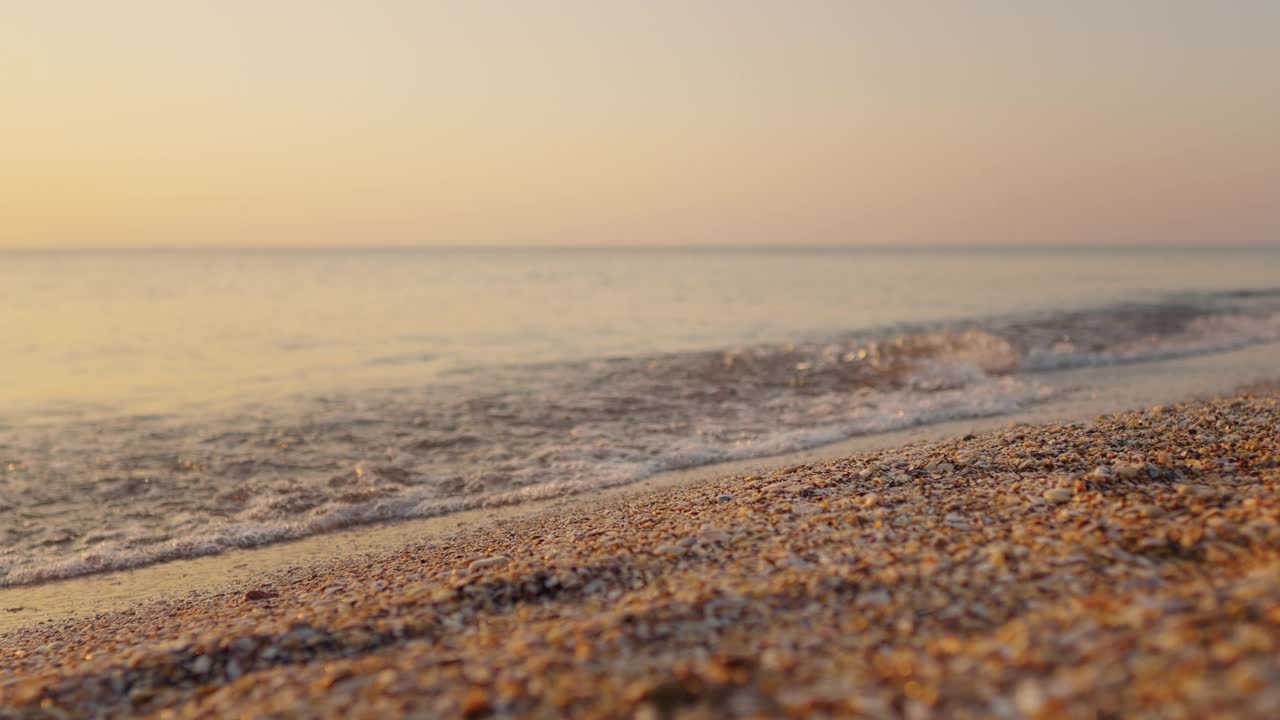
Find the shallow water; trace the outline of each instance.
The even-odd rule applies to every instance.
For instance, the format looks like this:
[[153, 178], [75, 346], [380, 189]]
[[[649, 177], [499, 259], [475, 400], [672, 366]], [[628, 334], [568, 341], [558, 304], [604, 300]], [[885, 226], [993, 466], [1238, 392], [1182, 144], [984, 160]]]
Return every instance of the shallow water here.
[[913, 251], [583, 251], [254, 252], [5, 254], [0, 272], [0, 322], [6, 342], [0, 405], [0, 584], [25, 583], [243, 547], [369, 522], [523, 501], [637, 480], [663, 470], [795, 450], [859, 434], [955, 418], [1006, 413], [1050, 397], [1039, 373], [1081, 365], [1140, 362], [1280, 339], [1280, 253], [1273, 251]]

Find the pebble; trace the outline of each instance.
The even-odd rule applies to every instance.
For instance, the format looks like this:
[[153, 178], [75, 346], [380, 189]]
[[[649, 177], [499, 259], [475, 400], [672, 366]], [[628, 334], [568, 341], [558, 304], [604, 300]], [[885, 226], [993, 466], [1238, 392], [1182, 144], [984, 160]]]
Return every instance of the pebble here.
[[1130, 480], [1138, 478], [1146, 474], [1146, 465], [1141, 463], [1127, 463], [1115, 466], [1114, 469], [1115, 476], [1123, 480]]
[[493, 709], [486, 692], [479, 688], [472, 688], [468, 692], [462, 704], [462, 712], [464, 717], [473, 718], [487, 714]]
[[495, 555], [476, 559], [469, 563], [468, 569], [472, 571], [500, 568], [507, 566], [510, 562], [510, 558], [504, 555]]
[[1043, 497], [1046, 501], [1057, 504], [1065, 503], [1071, 500], [1074, 495], [1072, 490], [1065, 488], [1054, 488], [1044, 492]]

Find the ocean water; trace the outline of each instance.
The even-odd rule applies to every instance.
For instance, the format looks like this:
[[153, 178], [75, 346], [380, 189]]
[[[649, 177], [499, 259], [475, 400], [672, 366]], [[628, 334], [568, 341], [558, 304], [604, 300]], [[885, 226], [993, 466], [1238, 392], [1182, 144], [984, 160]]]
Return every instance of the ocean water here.
[[1280, 251], [1272, 249], [1050, 250], [582, 250], [7, 252], [0, 259], [0, 585], [28, 583], [246, 547], [367, 523], [519, 502], [634, 481], [665, 470], [807, 448], [861, 434], [964, 417], [998, 415], [1051, 399], [1041, 374], [1086, 365], [1147, 362], [1280, 340]]

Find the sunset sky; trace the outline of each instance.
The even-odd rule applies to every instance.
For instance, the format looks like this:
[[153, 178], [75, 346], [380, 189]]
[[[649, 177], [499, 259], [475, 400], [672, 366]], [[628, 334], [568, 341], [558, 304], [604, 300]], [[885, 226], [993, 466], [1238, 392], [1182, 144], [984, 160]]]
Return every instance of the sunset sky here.
[[488, 2], [223, 0], [219, 2], [45, 0], [8, 4], [0, 13], [0, 247], [756, 244], [1019, 244], [1280, 243], [1280, 3], [1273, 0], [1028, 2], [678, 1]]

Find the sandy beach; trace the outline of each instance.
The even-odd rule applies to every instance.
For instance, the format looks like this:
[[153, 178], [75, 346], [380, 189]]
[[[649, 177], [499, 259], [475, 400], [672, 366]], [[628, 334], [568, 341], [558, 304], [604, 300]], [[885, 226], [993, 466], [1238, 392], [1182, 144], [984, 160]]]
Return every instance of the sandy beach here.
[[0, 659], [10, 676], [0, 683], [0, 714], [37, 717], [95, 715], [392, 716], [692, 717], [814, 715], [878, 717], [1274, 717], [1280, 710], [1280, 556], [1280, 442], [1280, 403], [1275, 385], [1249, 388], [1225, 399], [1151, 408], [1082, 422], [1028, 425], [622, 496], [603, 497], [444, 533], [401, 549], [262, 573], [219, 588], [85, 618], [26, 626], [4, 636]]
[[686, 720], [721, 718], [1280, 720], [1280, 153], [1274, 152], [1280, 95], [1257, 91], [1280, 61], [1280, 3], [933, 3], [926, 12], [908, 3], [261, 3], [10, 3], [0, 28], [5, 69], [0, 294], [0, 720], [244, 718], [560, 718]]

